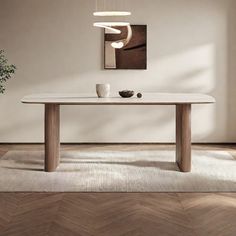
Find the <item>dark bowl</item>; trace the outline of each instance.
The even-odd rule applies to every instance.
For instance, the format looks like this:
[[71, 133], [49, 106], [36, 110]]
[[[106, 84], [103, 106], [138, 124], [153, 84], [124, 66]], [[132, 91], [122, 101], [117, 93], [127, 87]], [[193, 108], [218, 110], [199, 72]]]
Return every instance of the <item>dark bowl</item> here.
[[120, 90], [119, 95], [124, 98], [129, 98], [133, 96], [134, 96], [134, 91], [128, 90], [123, 90], [125, 91], [121, 91]]

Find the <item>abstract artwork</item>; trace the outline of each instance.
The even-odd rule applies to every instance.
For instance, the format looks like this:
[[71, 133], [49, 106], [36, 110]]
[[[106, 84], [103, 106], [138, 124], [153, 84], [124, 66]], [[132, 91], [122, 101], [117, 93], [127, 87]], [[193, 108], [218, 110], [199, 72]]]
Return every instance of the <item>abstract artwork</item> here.
[[106, 29], [103, 31], [105, 32], [104, 39], [104, 68], [107, 69], [143, 69], [143, 70], [147, 69], [147, 25], [129, 25], [131, 26], [126, 26], [112, 27], [120, 32], [120, 33]]

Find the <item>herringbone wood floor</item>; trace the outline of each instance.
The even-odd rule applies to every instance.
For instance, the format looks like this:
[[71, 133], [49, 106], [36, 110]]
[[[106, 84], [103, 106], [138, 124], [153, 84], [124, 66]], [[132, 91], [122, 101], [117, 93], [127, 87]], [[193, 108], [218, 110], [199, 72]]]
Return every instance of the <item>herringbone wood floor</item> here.
[[[236, 193], [215, 193], [215, 194], [203, 193], [98, 193], [0, 193], [0, 235], [45, 236], [49, 235], [56, 236], [72, 236], [76, 235], [81, 236], [155, 236], [191, 236], [236, 236]], [[0, 157], [10, 150], [37, 150], [43, 148], [41, 145], [0, 145]], [[198, 148], [210, 150], [215, 149], [230, 151], [234, 155], [236, 148], [233, 146], [194, 146], [197, 150]], [[174, 148], [170, 146], [143, 145], [141, 149], [149, 148]], [[75, 146], [65, 145], [62, 149], [87, 148], [89, 146]], [[105, 147], [99, 145], [89, 147], [95, 149], [99, 149]], [[107, 148], [118, 148], [118, 146], [104, 146]], [[124, 148], [131, 149], [137, 146], [127, 146]]]

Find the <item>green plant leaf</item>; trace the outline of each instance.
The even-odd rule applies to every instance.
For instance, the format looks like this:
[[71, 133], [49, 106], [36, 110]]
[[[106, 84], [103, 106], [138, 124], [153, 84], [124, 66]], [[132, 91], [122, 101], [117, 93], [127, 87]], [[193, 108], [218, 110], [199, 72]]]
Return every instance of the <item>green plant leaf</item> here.
[[5, 89], [5, 87], [3, 85], [6, 81], [10, 79], [15, 72], [16, 70], [16, 66], [12, 64], [8, 64], [8, 60], [6, 58], [4, 54], [4, 50], [0, 50], [0, 93], [4, 93]]

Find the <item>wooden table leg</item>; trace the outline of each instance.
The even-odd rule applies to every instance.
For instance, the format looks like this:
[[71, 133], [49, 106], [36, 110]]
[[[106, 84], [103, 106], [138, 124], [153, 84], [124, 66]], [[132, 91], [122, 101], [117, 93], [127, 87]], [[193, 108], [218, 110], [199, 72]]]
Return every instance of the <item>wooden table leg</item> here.
[[181, 105], [176, 105], [176, 161], [179, 167], [182, 172], [190, 172], [191, 170], [191, 104], [179, 104]]
[[47, 172], [51, 172], [55, 171], [60, 161], [60, 105], [54, 104], [45, 104], [45, 171]]

